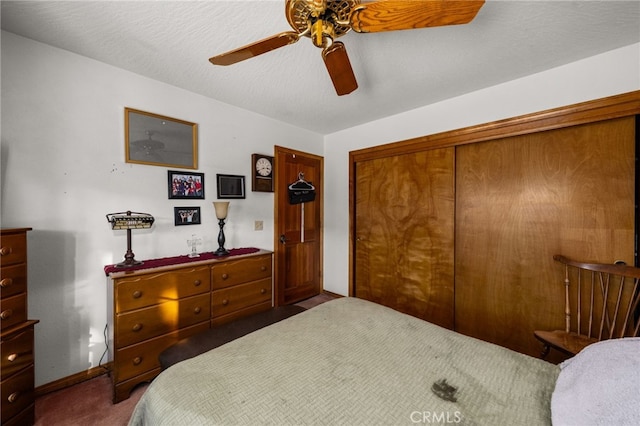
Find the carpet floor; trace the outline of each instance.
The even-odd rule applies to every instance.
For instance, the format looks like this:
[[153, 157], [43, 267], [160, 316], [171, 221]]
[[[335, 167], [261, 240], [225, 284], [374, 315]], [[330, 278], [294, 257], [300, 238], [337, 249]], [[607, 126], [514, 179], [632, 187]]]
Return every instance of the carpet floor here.
[[146, 389], [146, 384], [140, 385], [132, 391], [130, 398], [117, 404], [112, 404], [112, 398], [111, 379], [107, 374], [68, 388], [45, 395], [36, 399], [35, 410], [35, 425], [40, 426], [58, 425], [71, 426], [84, 426], [88, 425], [103, 426], [126, 426], [133, 410], [138, 401]]

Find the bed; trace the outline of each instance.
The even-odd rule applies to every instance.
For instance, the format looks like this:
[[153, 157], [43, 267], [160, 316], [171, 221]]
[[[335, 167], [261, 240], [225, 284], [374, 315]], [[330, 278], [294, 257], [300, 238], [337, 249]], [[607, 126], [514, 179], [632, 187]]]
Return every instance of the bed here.
[[313, 424], [348, 425], [388, 425], [446, 423], [470, 425], [542, 425], [551, 423], [551, 398], [561, 367], [488, 343], [464, 336], [382, 306], [355, 298], [341, 298], [323, 304], [170, 367], [154, 379], [137, 405], [130, 420], [130, 425], [236, 425], [241, 424], [302, 425]]

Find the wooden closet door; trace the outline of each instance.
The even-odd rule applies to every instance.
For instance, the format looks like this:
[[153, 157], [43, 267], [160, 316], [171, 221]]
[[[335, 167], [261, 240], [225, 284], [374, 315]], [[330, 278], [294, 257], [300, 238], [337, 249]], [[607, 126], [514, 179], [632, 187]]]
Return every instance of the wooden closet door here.
[[372, 301], [449, 328], [453, 328], [453, 301], [454, 185], [454, 148], [446, 148], [357, 162], [355, 168], [355, 235], [354, 296]]
[[541, 347], [532, 334], [535, 329], [564, 329], [564, 291], [562, 283], [562, 267], [551, 259], [555, 253], [579, 260], [607, 263], [622, 259], [632, 266], [634, 261], [635, 137], [635, 117], [630, 117], [458, 147], [456, 153], [456, 205], [455, 322], [457, 331], [535, 356], [539, 355]]

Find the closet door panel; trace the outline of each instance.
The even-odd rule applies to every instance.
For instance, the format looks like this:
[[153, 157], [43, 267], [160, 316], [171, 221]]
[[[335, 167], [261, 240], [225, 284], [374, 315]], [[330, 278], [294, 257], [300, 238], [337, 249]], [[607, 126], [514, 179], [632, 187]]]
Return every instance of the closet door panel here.
[[446, 148], [357, 162], [356, 167], [355, 194], [355, 264], [354, 268], [355, 296], [388, 306], [400, 311], [435, 323], [448, 328], [453, 328], [453, 315], [454, 171], [454, 148]]
[[458, 147], [456, 153], [456, 200], [455, 323], [457, 331], [535, 356], [539, 355], [541, 347], [532, 334], [535, 329], [563, 329], [564, 290], [562, 283], [562, 268], [551, 259], [554, 254], [563, 254], [574, 259], [613, 263], [619, 259], [634, 264], [635, 117], [607, 121]]

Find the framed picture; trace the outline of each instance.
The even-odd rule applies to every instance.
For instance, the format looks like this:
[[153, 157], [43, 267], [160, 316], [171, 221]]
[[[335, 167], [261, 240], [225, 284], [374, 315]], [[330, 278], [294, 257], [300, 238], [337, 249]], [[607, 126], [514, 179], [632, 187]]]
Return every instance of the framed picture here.
[[217, 174], [217, 195], [219, 199], [245, 199], [245, 177], [238, 175], [231, 175]]
[[188, 225], [192, 225], [201, 224], [201, 211], [200, 207], [174, 207], [174, 222], [175, 226]]
[[204, 173], [187, 172], [168, 170], [168, 199], [205, 199]]
[[197, 169], [197, 124], [182, 120], [125, 107], [125, 162], [149, 165], [190, 169]]

